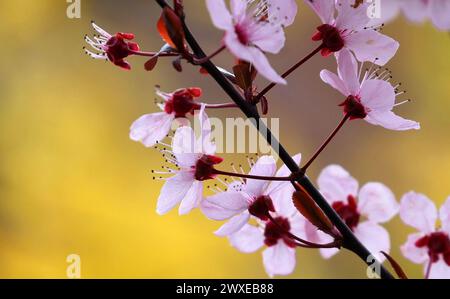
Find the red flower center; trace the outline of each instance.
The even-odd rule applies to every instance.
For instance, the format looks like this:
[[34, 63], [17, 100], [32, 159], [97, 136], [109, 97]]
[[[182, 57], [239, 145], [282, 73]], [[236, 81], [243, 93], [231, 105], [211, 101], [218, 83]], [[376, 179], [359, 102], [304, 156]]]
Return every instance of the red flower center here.
[[165, 112], [169, 114], [174, 113], [176, 118], [184, 118], [188, 113], [193, 114], [195, 110], [200, 109], [200, 105], [194, 102], [194, 99], [201, 96], [201, 89], [197, 88], [186, 88], [175, 91], [172, 96], [165, 104], [164, 108]]
[[342, 201], [335, 202], [331, 205], [338, 214], [345, 222], [349, 228], [353, 231], [355, 227], [359, 224], [360, 219], [360, 215], [357, 209], [357, 205], [355, 197], [351, 195], [349, 195], [346, 203]]
[[363, 106], [359, 97], [350, 95], [352, 96], [348, 96], [346, 100], [342, 103], [339, 106], [343, 107], [344, 113], [350, 115], [350, 119], [364, 119], [367, 115], [366, 108]]
[[274, 219], [276, 223], [271, 221], [267, 223], [265, 228], [264, 235], [265, 239], [264, 242], [268, 247], [273, 246], [277, 244], [279, 240], [283, 240], [288, 247], [296, 248], [295, 243], [290, 237], [286, 235], [286, 232], [290, 232], [291, 227], [288, 219], [283, 217], [278, 217]]
[[316, 28], [319, 31], [311, 38], [315, 41], [320, 41], [321, 39], [323, 44], [322, 55], [327, 56], [334, 52], [340, 51], [344, 46], [344, 41], [339, 30], [335, 27], [328, 24], [324, 24]]
[[249, 44], [249, 40], [248, 35], [246, 31], [244, 26], [240, 25], [236, 25], [235, 28], [235, 32], [237, 36], [240, 43], [244, 45], [248, 45]]
[[269, 219], [269, 212], [275, 212], [275, 209], [272, 200], [269, 196], [264, 195], [259, 197], [250, 205], [250, 206], [248, 210], [250, 214], [264, 221], [270, 220]]
[[216, 156], [210, 155], [203, 155], [197, 162], [195, 166], [194, 165], [195, 171], [195, 179], [199, 181], [203, 181], [211, 179], [214, 179], [217, 175], [215, 171], [214, 166], [222, 162], [224, 160], [221, 158]]
[[129, 65], [123, 59], [133, 54], [132, 50], [133, 51], [139, 51], [139, 47], [138, 44], [128, 41], [133, 39], [134, 35], [130, 33], [117, 33], [116, 35], [111, 37], [106, 43], [105, 47], [105, 51], [109, 60], [115, 64], [122, 67], [129, 68]]
[[441, 255], [448, 266], [450, 266], [450, 241], [449, 237], [446, 233], [442, 232], [434, 232], [427, 235], [417, 240], [415, 244], [418, 248], [422, 248], [427, 247], [428, 251], [428, 255], [429, 255], [432, 262], [437, 262]]

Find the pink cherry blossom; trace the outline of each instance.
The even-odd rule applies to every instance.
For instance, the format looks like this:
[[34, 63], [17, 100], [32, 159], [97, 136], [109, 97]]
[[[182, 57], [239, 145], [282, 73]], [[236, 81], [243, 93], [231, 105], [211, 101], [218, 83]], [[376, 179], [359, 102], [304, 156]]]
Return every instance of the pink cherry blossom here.
[[372, 20], [371, 25], [380, 24], [391, 21], [402, 11], [406, 18], [412, 22], [421, 23], [430, 19], [434, 26], [440, 30], [450, 30], [450, 1], [446, 0], [379, 0], [381, 5], [380, 14], [381, 12], [381, 18], [376, 18]]
[[117, 33], [113, 36], [93, 22], [91, 23], [94, 29], [99, 35], [92, 39], [86, 35], [84, 40], [95, 50], [93, 51], [84, 48], [85, 53], [95, 59], [108, 60], [114, 64], [124, 69], [128, 70], [132, 69], [130, 65], [125, 59], [127, 57], [134, 54], [134, 52], [139, 51], [139, 44], [130, 41], [134, 39], [134, 34], [130, 33]]
[[[390, 243], [389, 232], [379, 224], [387, 222], [397, 214], [398, 210], [398, 204], [392, 191], [387, 187], [381, 183], [373, 182], [367, 183], [360, 190], [358, 181], [354, 178], [344, 169], [340, 166], [336, 165], [330, 165], [323, 170], [319, 176], [318, 181], [319, 190], [358, 238], [371, 252], [380, 261], [384, 260], [384, 256], [380, 252], [390, 252]], [[305, 222], [306, 227], [304, 229], [307, 239], [312, 242], [322, 244], [334, 241], [330, 236], [320, 231], [309, 222]], [[319, 249], [324, 258], [329, 258], [336, 254], [338, 249]]]
[[363, 119], [371, 124], [381, 126], [387, 129], [403, 131], [403, 130], [420, 129], [420, 124], [414, 121], [408, 120], [396, 115], [392, 110], [395, 106], [400, 105], [395, 103], [397, 95], [399, 94], [389, 81], [391, 79], [390, 72], [372, 68], [362, 76], [362, 64], [359, 68], [357, 62], [349, 50], [344, 49], [337, 55], [338, 71], [338, 75], [327, 70], [322, 70], [320, 74], [322, 80], [341, 93], [347, 98], [342, 104], [345, 113], [350, 115], [351, 119]]
[[[274, 181], [270, 182], [262, 180], [246, 179], [245, 183], [234, 182], [228, 186], [228, 190], [206, 198], [201, 202], [201, 208], [204, 214], [210, 219], [220, 221], [230, 219], [215, 234], [219, 236], [227, 236], [241, 229], [248, 221], [251, 215], [265, 221], [268, 220], [268, 212], [274, 209], [272, 201], [280, 197], [285, 198], [287, 193], [288, 200], [291, 197], [294, 190], [290, 182], [282, 181]], [[276, 172], [276, 163], [273, 157], [269, 156], [261, 156], [250, 170], [249, 175], [274, 177], [273, 176], [281, 177], [290, 175], [288, 168], [284, 165]], [[300, 153], [292, 158], [299, 164], [301, 159]]]
[[[338, 0], [334, 1], [326, 0], [305, 0], [320, 18], [323, 24], [317, 28], [318, 32], [313, 36], [313, 40], [317, 41], [321, 40], [323, 44], [322, 55], [327, 56], [334, 52], [338, 52], [345, 48], [351, 50], [360, 62], [369, 61], [374, 62], [379, 65], [384, 65], [394, 56], [399, 47], [399, 43], [387, 36], [380, 33], [373, 28], [368, 27], [371, 21], [368, 12], [368, 3], [355, 4], [355, 0]], [[335, 16], [336, 10], [338, 15]]]
[[274, 209], [270, 213], [276, 223], [269, 220], [267, 222], [256, 218], [256, 225], [251, 225], [247, 223], [239, 230], [229, 235], [229, 239], [232, 246], [244, 253], [251, 253], [255, 252], [265, 245], [266, 248], [262, 251], [263, 262], [265, 270], [270, 277], [277, 275], [288, 275], [292, 273], [296, 266], [296, 257], [295, 242], [286, 235], [286, 231], [298, 236], [304, 236], [305, 220], [298, 212], [294, 206], [292, 200], [292, 192], [283, 192], [284, 196], [277, 196], [273, 198], [273, 203]]
[[422, 22], [426, 20], [426, 19], [430, 19], [434, 26], [440, 30], [450, 30], [450, 1], [446, 0], [409, 0], [407, 1], [401, 1], [400, 5], [403, 12], [408, 19], [413, 22]]
[[166, 93], [157, 89], [156, 94], [163, 99], [163, 104], [158, 105], [162, 112], [143, 115], [133, 123], [130, 129], [130, 139], [141, 142], [147, 147], [151, 147], [165, 138], [170, 131], [173, 123], [176, 119], [181, 124], [186, 124], [186, 118], [188, 114], [194, 114], [194, 111], [200, 109], [201, 104], [196, 102], [195, 99], [201, 96], [202, 92], [201, 88], [182, 88], [184, 89], [179, 89], [172, 93]]
[[168, 158], [168, 162], [172, 163], [178, 169], [169, 169], [164, 174], [172, 175], [166, 181], [160, 193], [157, 203], [157, 213], [161, 215], [166, 214], [179, 203], [179, 215], [185, 215], [198, 206], [203, 197], [203, 181], [215, 178], [213, 166], [222, 162], [222, 158], [214, 156], [216, 147], [210, 140], [211, 126], [203, 106], [199, 113], [201, 129], [201, 135], [197, 140], [193, 128], [186, 126], [178, 128], [174, 136], [171, 148], [164, 151], [170, 155], [173, 155], [174, 159]]
[[450, 279], [450, 274], [450, 196], [441, 207], [439, 214], [439, 218], [442, 224], [440, 228], [435, 225], [438, 218], [438, 212], [436, 206], [429, 198], [424, 195], [413, 192], [409, 192], [402, 197], [400, 207], [400, 216], [404, 223], [417, 229], [420, 232], [411, 234], [408, 238], [406, 242], [401, 248], [403, 255], [414, 263], [424, 265], [424, 272], [430, 279]]
[[[282, 1], [278, 0], [264, 1], [257, 1], [237, 0], [230, 0], [231, 8], [231, 12], [227, 7], [224, 0], [206, 0], [207, 6], [213, 22], [216, 27], [225, 31], [224, 43], [234, 56], [238, 58], [252, 63], [258, 72], [269, 80], [276, 83], [286, 84], [286, 81], [273, 69], [264, 53], [265, 52], [276, 54], [280, 52], [284, 45], [285, 41], [283, 26], [292, 22], [294, 15], [286, 12], [293, 13], [296, 6], [293, 1]], [[273, 16], [269, 13], [272, 11], [278, 12]]]

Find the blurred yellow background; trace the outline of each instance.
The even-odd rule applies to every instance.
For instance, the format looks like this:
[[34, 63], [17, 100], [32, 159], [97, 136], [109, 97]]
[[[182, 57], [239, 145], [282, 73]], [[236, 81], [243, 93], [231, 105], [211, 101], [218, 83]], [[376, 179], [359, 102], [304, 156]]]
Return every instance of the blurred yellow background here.
[[[82, 51], [84, 33], [92, 33], [90, 22], [91, 18], [110, 32], [120, 31], [135, 32], [143, 49], [156, 50], [162, 45], [154, 27], [160, 11], [152, 0], [109, 1], [103, 0], [82, 0], [82, 19], [66, 18], [67, 1], [39, 0], [0, 1], [0, 32], [2, 36], [0, 81], [0, 278], [66, 278], [66, 256], [75, 253], [81, 256], [81, 275], [87, 278], [266, 278], [260, 252], [250, 255], [241, 253], [230, 247], [227, 240], [215, 237], [212, 233], [220, 224], [206, 220], [198, 211], [180, 218], [175, 210], [163, 218], [155, 214], [155, 204], [162, 183], [152, 181], [150, 169], [158, 168], [162, 163], [159, 154], [127, 139], [129, 125], [140, 115], [153, 111], [154, 85], [159, 84], [167, 91], [186, 86], [201, 86], [204, 90], [206, 99], [225, 100], [223, 92], [207, 77], [199, 76], [196, 70], [186, 65], [182, 75], [174, 71], [169, 60], [161, 60], [155, 71], [148, 73], [143, 70], [144, 58], [132, 57], [133, 72], [125, 72], [107, 63], [91, 60]], [[380, 181], [390, 186], [398, 198], [411, 189], [427, 194], [440, 205], [450, 193], [450, 59], [450, 35], [433, 29], [430, 24], [413, 25], [400, 18], [385, 27], [383, 31], [401, 42], [401, 48], [390, 64], [396, 80], [402, 82], [413, 102], [398, 108], [399, 114], [421, 121], [423, 129], [417, 132], [392, 132], [357, 121], [346, 127], [313, 167], [310, 176], [314, 181], [321, 168], [331, 163], [339, 163], [349, 170], [362, 184], [368, 181]], [[270, 117], [281, 117], [281, 140], [291, 153], [301, 152], [308, 157], [342, 116], [336, 106], [343, 99], [320, 80], [319, 71], [324, 68], [335, 70], [334, 60], [316, 57], [290, 78], [288, 87], [278, 87], [270, 95]], [[299, 249], [297, 256], [297, 269], [291, 278], [365, 278], [365, 266], [349, 253], [341, 254], [329, 261], [322, 260], [318, 252]], [[273, 65], [281, 71], [316, 47], [309, 39], [319, 21], [302, 2], [296, 23], [287, 30], [288, 42], [281, 56], [271, 58]], [[222, 33], [212, 27], [203, 0], [186, 0], [188, 22], [208, 52], [216, 49]], [[402, 257], [399, 248], [411, 230], [397, 218], [386, 226], [391, 231], [392, 253], [412, 277], [422, 277], [422, 266], [412, 264]], [[222, 55], [214, 61], [221, 65], [230, 66], [230, 55]], [[241, 115], [236, 111], [226, 111], [227, 115]]]

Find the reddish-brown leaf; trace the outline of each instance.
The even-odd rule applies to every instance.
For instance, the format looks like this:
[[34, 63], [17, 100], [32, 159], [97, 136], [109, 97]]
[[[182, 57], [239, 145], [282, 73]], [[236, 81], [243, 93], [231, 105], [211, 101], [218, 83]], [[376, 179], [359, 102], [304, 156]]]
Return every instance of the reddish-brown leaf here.
[[293, 201], [295, 206], [300, 213], [314, 225], [319, 229], [326, 233], [331, 234], [334, 227], [332, 223], [329, 219], [324, 213], [317, 205], [313, 199], [309, 194], [300, 184], [296, 183], [296, 190], [293, 195]]
[[240, 87], [244, 90], [251, 89], [254, 80], [256, 75], [253, 71], [253, 69], [249, 63], [244, 61], [239, 61], [238, 64], [233, 67], [233, 71], [235, 75], [237, 84]]
[[181, 72], [182, 72], [183, 68], [182, 70], [181, 59], [182, 58], [178, 58], [174, 60], [173, 60], [172, 64], [176, 71]]
[[380, 252], [386, 257], [386, 258], [389, 262], [396, 273], [400, 279], [408, 279], [407, 275], [406, 274], [397, 261], [394, 260], [390, 255], [383, 251]]
[[180, 19], [170, 7], [165, 7], [157, 23], [157, 28], [159, 33], [161, 37], [167, 44], [174, 49], [176, 49], [180, 52], [184, 51], [186, 46], [185, 43], [185, 38], [182, 23]]
[[154, 56], [152, 57], [146, 62], [144, 66], [146, 71], [152, 71], [155, 67], [158, 61], [158, 56]]

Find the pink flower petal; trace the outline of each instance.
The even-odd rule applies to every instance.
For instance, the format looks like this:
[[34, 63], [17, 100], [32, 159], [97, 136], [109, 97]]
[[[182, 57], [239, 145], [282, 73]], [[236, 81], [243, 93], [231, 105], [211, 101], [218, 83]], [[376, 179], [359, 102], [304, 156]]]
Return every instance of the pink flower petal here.
[[395, 102], [396, 95], [394, 87], [388, 82], [383, 80], [373, 79], [365, 80], [362, 84], [360, 94], [362, 104], [371, 111], [389, 111], [393, 109]]
[[158, 142], [164, 139], [169, 132], [171, 128], [172, 122], [175, 118], [174, 115], [163, 112], [148, 114], [141, 117], [133, 123], [130, 129], [130, 138], [134, 141], [141, 142], [147, 147], [152, 147]]
[[434, 231], [437, 218], [437, 210], [435, 204], [427, 197], [425, 195], [413, 192], [409, 192], [402, 197], [400, 207], [400, 216], [404, 223], [413, 227], [424, 233], [429, 233]]
[[319, 176], [318, 181], [318, 185], [321, 192], [330, 204], [336, 201], [344, 201], [346, 202], [349, 195], [357, 196], [358, 187], [358, 183], [345, 169], [338, 165], [331, 165], [322, 170]]
[[[379, 1], [380, 6], [379, 8], [380, 16], [373, 15], [371, 20], [368, 25], [368, 27], [377, 26], [387, 23], [391, 21], [397, 17], [400, 11], [401, 3], [399, 0], [383, 0]], [[371, 5], [378, 4], [375, 2]], [[378, 10], [376, 9], [373, 11], [375, 12]]]
[[345, 86], [347, 91], [347, 95], [357, 95], [360, 89], [360, 84], [358, 76], [358, 66], [356, 61], [353, 55], [350, 51], [344, 48], [337, 55], [338, 70], [338, 74]]
[[442, 228], [446, 233], [450, 235], [450, 197], [448, 197], [445, 203], [441, 206], [440, 211], [440, 217]]
[[224, 0], [207, 0], [206, 2], [209, 13], [211, 17], [213, 23], [217, 28], [225, 30], [232, 28], [233, 26], [231, 14], [227, 8]]
[[379, 225], [369, 221], [365, 222], [361, 223], [356, 227], [354, 232], [356, 237], [362, 242], [377, 260], [381, 261], [382, 263], [385, 259], [384, 255], [381, 254], [381, 251], [388, 253], [390, 252], [390, 241], [389, 234], [386, 229]]
[[263, 251], [263, 263], [266, 271], [269, 276], [272, 277], [275, 275], [287, 275], [291, 274], [294, 270], [296, 265], [296, 258], [295, 249], [287, 246], [284, 242], [279, 241], [276, 245], [269, 247]]
[[329, 259], [336, 255], [340, 250], [336, 248], [332, 248], [328, 249], [324, 248], [322, 248], [319, 250], [321, 255], [324, 259]]
[[283, 28], [279, 26], [269, 23], [264, 23], [259, 25], [259, 29], [251, 34], [250, 38], [253, 44], [257, 46], [262, 50], [273, 54], [278, 54], [284, 46], [286, 38]]
[[293, 196], [294, 188], [290, 182], [284, 182], [284, 187], [280, 189], [276, 192], [270, 194], [276, 213], [281, 216], [286, 217], [290, 217], [298, 212], [293, 203], [292, 196]]
[[[306, 233], [306, 223], [307, 221], [295, 208], [290, 211], [286, 210], [286, 214], [281, 214], [280, 212], [280, 215], [285, 217], [288, 218], [291, 227], [290, 232], [299, 237], [304, 239], [308, 239], [308, 237]], [[293, 207], [292, 201], [289, 201], [291, 204]]]
[[223, 192], [206, 198], [201, 202], [200, 206], [202, 211], [209, 219], [216, 220], [220, 221], [228, 219], [234, 216], [239, 214], [244, 211], [248, 209], [248, 200], [244, 194], [240, 192], [229, 191], [227, 192]]
[[[275, 174], [277, 166], [275, 161], [272, 156], [261, 156], [257, 161], [254, 166], [250, 169], [249, 175], [262, 176], [266, 176], [273, 177]], [[252, 197], [257, 197], [263, 195], [270, 181], [251, 179], [247, 179], [245, 187], [245, 191]]]
[[190, 168], [196, 165], [196, 163], [201, 156], [197, 149], [196, 140], [195, 134], [191, 127], [181, 127], [176, 130], [174, 137], [172, 141], [172, 151], [175, 156], [179, 166], [183, 168]]
[[198, 141], [199, 145], [198, 144], [199, 151], [205, 154], [214, 155], [216, 151], [216, 147], [215, 143], [211, 142], [211, 138], [212, 130], [210, 121], [205, 111], [205, 106], [206, 105], [202, 104], [198, 117], [199, 117], [201, 131], [201, 135]]
[[428, 1], [420, 0], [409, 0], [407, 1], [403, 1], [402, 5], [402, 9], [405, 15], [410, 21], [419, 23], [424, 21], [428, 16], [429, 12], [428, 7]]
[[194, 208], [198, 207], [199, 204], [203, 196], [203, 183], [199, 181], [194, 181], [194, 182], [182, 201], [179, 207], [179, 215], [185, 215], [192, 211]]
[[[433, 264], [431, 269], [429, 278], [432, 279], [450, 279], [450, 266], [447, 265], [444, 260], [440, 259], [438, 262], [434, 263]], [[424, 274], [426, 271], [427, 265], [425, 265], [424, 270]]]
[[168, 179], [162, 188], [157, 202], [157, 214], [163, 215], [167, 213], [179, 203], [181, 202], [186, 195], [190, 189], [194, 182], [194, 176], [192, 172], [181, 171], [174, 176]]
[[227, 47], [235, 57], [239, 58], [248, 62], [252, 63], [258, 72], [267, 79], [273, 82], [282, 84], [286, 84], [286, 81], [282, 78], [276, 72], [271, 66], [267, 58], [262, 51], [253, 46], [247, 46], [242, 44], [234, 30], [227, 31], [225, 36], [224, 41]]
[[358, 210], [361, 214], [365, 216], [371, 221], [375, 223], [383, 223], [388, 221], [394, 217], [398, 213], [399, 207], [394, 195], [390, 189], [384, 185], [380, 183], [368, 183], [362, 187], [359, 193], [358, 200]]
[[243, 228], [229, 237], [231, 245], [240, 251], [246, 253], [252, 253], [256, 251], [261, 248], [264, 244], [264, 238], [263, 231], [257, 227], [247, 224]]
[[243, 228], [243, 227], [249, 220], [250, 216], [248, 212], [244, 212], [242, 213], [232, 217], [230, 220], [223, 225], [214, 233], [216, 236], [223, 237], [228, 236], [238, 231]]
[[334, 73], [327, 70], [323, 70], [320, 72], [320, 76], [322, 80], [322, 81], [329, 85], [338, 91], [347, 98], [350, 94], [347, 89], [347, 88], [343, 81]]
[[232, 15], [233, 13], [233, 18], [234, 18], [236, 22], [241, 22], [242, 20], [246, 15], [248, 2], [245, 0], [230, 0]]
[[409, 235], [407, 241], [400, 248], [403, 255], [412, 262], [418, 264], [422, 264], [428, 261], [429, 259], [428, 253], [426, 247], [419, 248], [415, 244], [419, 239], [425, 236], [425, 234], [421, 233], [415, 233]]
[[430, 2], [430, 11], [431, 19], [434, 25], [439, 29], [444, 31], [445, 30], [450, 30], [450, 1], [446, 0], [434, 0]]
[[357, 31], [363, 29], [369, 23], [370, 19], [367, 12], [369, 4], [367, 3], [360, 3], [356, 8], [354, 7], [355, 1], [353, 0], [336, 0], [336, 7], [338, 11], [338, 15], [336, 19], [336, 27], [341, 30], [345, 29]]
[[249, 51], [251, 55], [251, 59], [249, 62], [253, 63], [254, 66], [257, 71], [263, 76], [270, 81], [275, 83], [280, 84], [286, 85], [287, 83], [285, 79], [284, 79], [273, 69], [264, 53], [259, 50], [260, 49], [253, 47], [249, 47]]
[[[272, 181], [267, 188], [265, 194], [274, 197], [280, 196], [276, 193], [280, 192], [284, 193], [286, 188], [287, 188], [293, 192], [293, 187], [291, 183], [290, 182]], [[292, 174], [291, 173], [291, 172], [286, 165], [284, 165], [276, 172], [275, 176], [278, 177], [286, 177]], [[292, 157], [296, 164], [300, 165], [301, 158], [301, 154], [298, 154], [293, 157]]]
[[324, 24], [330, 24], [334, 21], [335, 5], [334, 1], [326, 0], [304, 0], [304, 2], [310, 6], [315, 12], [319, 17]]
[[345, 38], [345, 43], [348, 48], [353, 51], [357, 59], [362, 62], [369, 61], [381, 66], [385, 65], [396, 53], [399, 47], [399, 43], [393, 39], [389, 37], [371, 29], [362, 30], [352, 34]]
[[290, 26], [294, 21], [298, 11], [298, 7], [296, 1], [297, 0], [267, 0], [268, 4], [268, 9], [269, 17], [272, 21], [274, 19], [279, 22], [284, 26]]
[[419, 130], [421, 127], [419, 123], [414, 121], [405, 119], [395, 114], [391, 111], [375, 111], [373, 112], [369, 112], [365, 120], [371, 124], [381, 126], [387, 129], [400, 131], [413, 130]]

